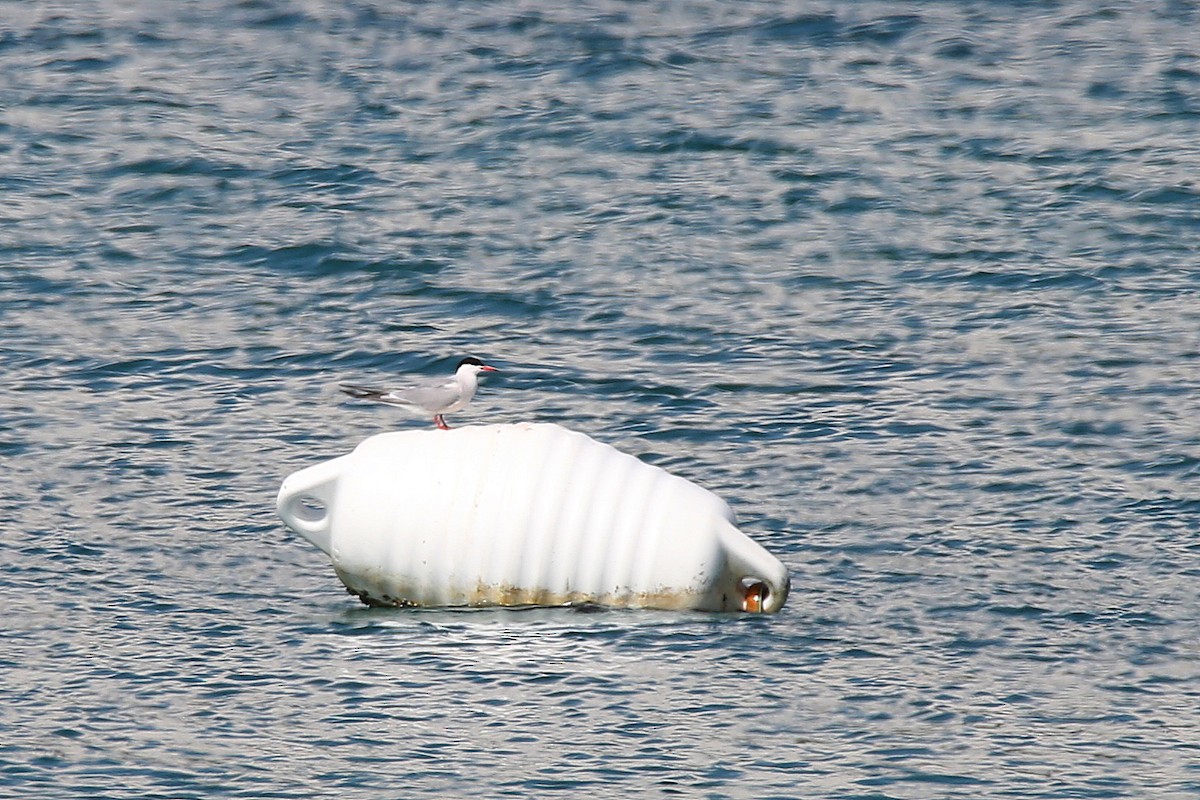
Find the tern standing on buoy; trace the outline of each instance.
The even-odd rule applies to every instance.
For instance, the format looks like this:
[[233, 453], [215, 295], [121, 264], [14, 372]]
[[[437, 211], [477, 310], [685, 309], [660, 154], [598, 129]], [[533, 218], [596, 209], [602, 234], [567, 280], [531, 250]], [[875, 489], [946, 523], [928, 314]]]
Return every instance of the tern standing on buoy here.
[[354, 398], [372, 400], [407, 408], [432, 416], [438, 429], [449, 430], [443, 415], [461, 410], [474, 398], [478, 385], [478, 377], [481, 372], [494, 372], [499, 370], [474, 357], [467, 357], [460, 361], [453, 376], [447, 380], [392, 389], [383, 389], [345, 383], [339, 384], [342, 391]]

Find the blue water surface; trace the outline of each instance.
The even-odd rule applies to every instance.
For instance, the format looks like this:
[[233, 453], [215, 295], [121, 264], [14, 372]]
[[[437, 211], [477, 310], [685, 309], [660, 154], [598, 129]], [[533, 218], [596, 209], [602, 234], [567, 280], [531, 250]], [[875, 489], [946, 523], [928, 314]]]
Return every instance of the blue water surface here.
[[[18, 798], [905, 798], [1196, 798], [1200, 793], [1200, 14], [1193, 3], [802, 2], [462, 3], [93, 0], [0, 4], [0, 729], [0, 796]], [[790, 602], [777, 617], [631, 612], [370, 610], [344, 593], [326, 558], [279, 523], [273, 498], [285, 474], [347, 451], [369, 434], [430, 423], [340, 397], [336, 381], [441, 374], [470, 352], [503, 369], [451, 424], [555, 420], [698, 482], [730, 501], [743, 527], [793, 570]]]

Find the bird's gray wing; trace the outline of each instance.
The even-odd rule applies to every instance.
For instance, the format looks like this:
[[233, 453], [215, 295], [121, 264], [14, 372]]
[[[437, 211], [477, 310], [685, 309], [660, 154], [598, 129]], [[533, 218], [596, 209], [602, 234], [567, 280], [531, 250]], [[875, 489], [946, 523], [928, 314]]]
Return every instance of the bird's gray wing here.
[[456, 380], [451, 380], [437, 383], [392, 390], [379, 398], [383, 401], [401, 405], [411, 405], [430, 410], [435, 413], [453, 404], [460, 397], [460, 389]]
[[387, 394], [388, 390], [356, 384], [344, 383], [340, 383], [339, 387], [341, 391], [355, 398], [362, 399], [379, 400], [383, 395]]

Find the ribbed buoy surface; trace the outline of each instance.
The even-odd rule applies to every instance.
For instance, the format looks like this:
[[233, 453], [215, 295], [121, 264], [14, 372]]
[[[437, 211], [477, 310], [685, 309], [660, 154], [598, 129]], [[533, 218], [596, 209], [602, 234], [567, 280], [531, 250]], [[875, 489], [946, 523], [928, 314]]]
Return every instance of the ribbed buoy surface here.
[[542, 423], [461, 427], [449, 431], [417, 430], [382, 434], [366, 439], [352, 453], [294, 473], [283, 482], [276, 505], [286, 524], [325, 552], [348, 589], [369, 604], [427, 606], [556, 605], [590, 603], [622, 607], [776, 612], [781, 608], [789, 591], [787, 570], [775, 557], [735, 528], [728, 504], [704, 488], [560, 425]]

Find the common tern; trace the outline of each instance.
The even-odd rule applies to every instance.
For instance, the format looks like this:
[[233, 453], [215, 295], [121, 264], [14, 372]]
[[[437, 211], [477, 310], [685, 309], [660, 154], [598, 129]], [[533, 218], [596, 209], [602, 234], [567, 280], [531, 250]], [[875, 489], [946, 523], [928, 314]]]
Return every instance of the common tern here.
[[342, 391], [354, 398], [372, 400], [408, 408], [431, 416], [438, 429], [449, 430], [443, 415], [461, 410], [473, 399], [478, 386], [478, 377], [481, 372], [495, 372], [499, 370], [474, 357], [467, 357], [460, 361], [453, 376], [445, 380], [390, 389], [379, 388], [345, 383], [339, 384]]

